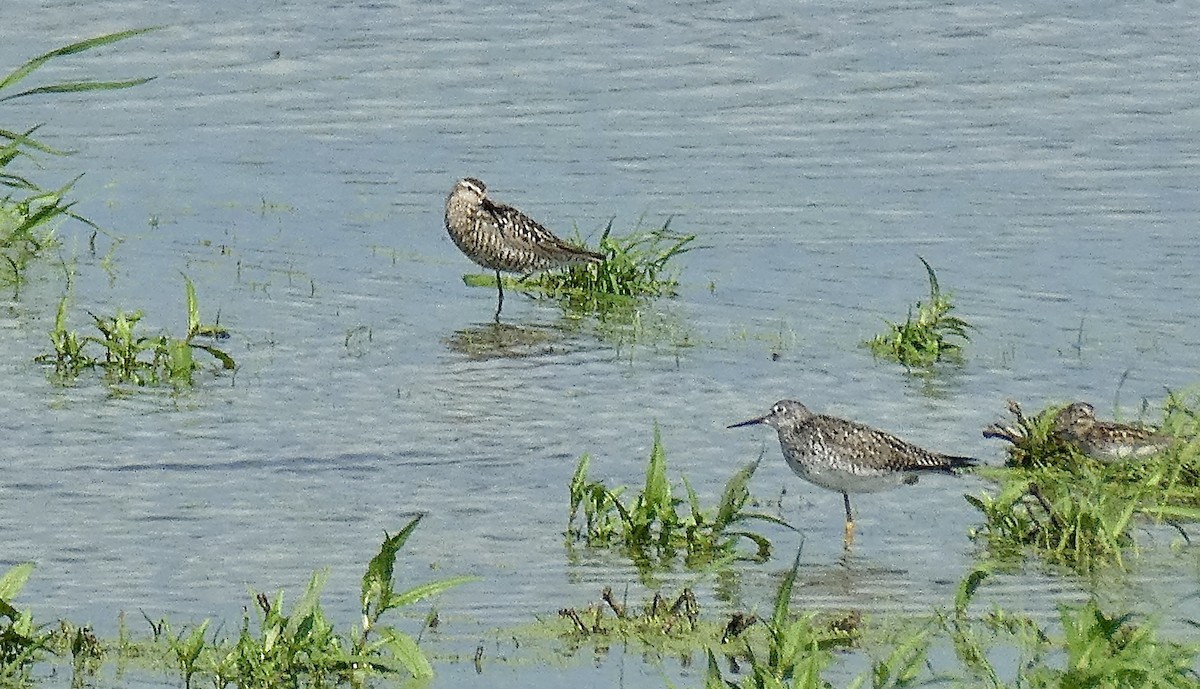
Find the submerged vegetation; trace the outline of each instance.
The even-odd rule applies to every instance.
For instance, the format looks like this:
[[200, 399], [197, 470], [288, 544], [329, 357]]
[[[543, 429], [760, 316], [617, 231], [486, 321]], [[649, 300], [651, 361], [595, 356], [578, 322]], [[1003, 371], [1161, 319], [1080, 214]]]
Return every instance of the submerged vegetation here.
[[888, 330], [863, 343], [876, 357], [894, 360], [908, 367], [927, 367], [946, 358], [961, 356], [962, 343], [970, 339], [966, 331], [972, 327], [963, 319], [949, 314], [954, 308], [949, 294], [941, 291], [935, 272], [928, 262], [922, 257], [918, 257], [926, 269], [929, 283], [929, 298], [927, 303], [916, 302], [916, 318], [911, 307], [904, 323], [887, 322]]
[[[722, 559], [742, 557], [764, 560], [769, 557], [771, 545], [766, 536], [736, 527], [745, 522], [755, 520], [788, 526], [784, 521], [773, 515], [747, 511], [750, 500], [748, 485], [759, 462], [750, 463], [734, 474], [725, 485], [720, 502], [715, 509], [705, 510], [687, 479], [683, 479], [687, 508], [686, 515], [679, 509], [686, 501], [673, 496], [666, 469], [666, 458], [657, 424], [642, 491], [631, 500], [624, 498], [626, 487], [610, 489], [601, 482], [588, 479], [590, 456], [582, 455], [570, 484], [570, 510], [566, 535], [569, 542], [582, 542], [591, 547], [622, 546], [640, 566], [668, 562], [682, 552], [688, 565], [699, 565]], [[738, 546], [744, 539], [756, 546], [754, 555], [739, 554]]]
[[[612, 234], [613, 221], [609, 222], [600, 239], [598, 251], [606, 256], [605, 261], [598, 263], [572, 266], [560, 271], [547, 271], [523, 278], [503, 277], [504, 288], [537, 293], [549, 298], [562, 301], [575, 310], [604, 312], [630, 303], [631, 298], [673, 296], [677, 294], [678, 270], [672, 261], [691, 249], [696, 236], [672, 233], [669, 218], [660, 229], [642, 230], [639, 224], [630, 234], [618, 236]], [[495, 287], [495, 275], [464, 275], [464, 281], [470, 286]]]
[[[65, 217], [75, 218], [96, 229], [94, 223], [72, 210], [74, 202], [67, 199], [75, 180], [56, 187], [44, 187], [11, 169], [18, 160], [35, 154], [64, 155], [68, 153], [43, 144], [32, 136], [42, 125], [37, 125], [16, 131], [0, 127], [0, 186], [4, 187], [0, 201], [0, 275], [0, 285], [19, 285], [29, 262], [55, 243], [53, 232], [55, 222]], [[42, 94], [121, 89], [145, 83], [149, 78], [115, 81], [99, 81], [89, 80], [57, 83], [6, 93], [46, 63], [56, 59], [80, 53], [145, 33], [151, 29], [138, 29], [104, 35], [71, 44], [33, 58], [0, 79], [0, 102]]]
[[1141, 520], [1200, 521], [1200, 399], [1171, 395], [1167, 400], [1165, 430], [1179, 441], [1153, 456], [1106, 463], [1091, 458], [1053, 429], [1061, 406], [1052, 406], [1029, 418], [1014, 401], [1008, 404], [1016, 425], [995, 424], [984, 431], [984, 435], [1010, 441], [1008, 468], [991, 472], [999, 484], [995, 493], [966, 497], [982, 514], [986, 522], [972, 533], [999, 553], [1016, 553], [1028, 549], [1049, 560], [1082, 572], [1113, 565], [1123, 566], [1125, 553], [1136, 546], [1131, 530]]
[[[611, 587], [605, 587], [601, 594], [601, 601], [580, 609], [569, 607], [558, 610], [559, 617], [569, 622], [569, 629], [562, 637], [577, 642], [604, 643], [636, 641], [647, 647], [661, 652], [669, 649], [692, 650], [702, 639], [715, 642], [723, 634], [716, 623], [702, 623], [698, 601], [690, 588], [685, 588], [677, 596], [665, 596], [660, 592], [639, 606], [618, 600]], [[742, 626], [737, 629], [739, 634], [746, 627]]]
[[233, 370], [237, 365], [231, 356], [214, 345], [195, 341], [200, 337], [219, 339], [229, 336], [219, 325], [205, 325], [200, 321], [198, 301], [192, 281], [185, 276], [187, 330], [183, 338], [164, 334], [155, 336], [144, 335], [137, 328], [143, 316], [141, 311], [128, 313], [118, 310], [114, 316], [107, 317], [90, 314], [99, 335], [80, 336], [77, 331], [68, 329], [67, 296], [60, 299], [53, 330], [50, 334], [53, 352], [37, 356], [36, 361], [54, 366], [55, 375], [62, 382], [72, 381], [84, 370], [102, 370], [110, 383], [128, 383], [141, 386], [167, 383], [176, 386], [191, 386], [194, 381], [194, 373], [202, 366], [194, 357], [194, 350], [206, 351], [226, 370]]
[[372, 678], [394, 676], [424, 678], [434, 675], [431, 664], [414, 637], [382, 621], [385, 613], [405, 608], [475, 578], [455, 576], [396, 592], [394, 573], [396, 556], [421, 520], [415, 517], [395, 535], [387, 535], [363, 576], [361, 592], [361, 626], [352, 626], [348, 632], [339, 632], [323, 612], [319, 599], [328, 571], [315, 572], [303, 596], [287, 611], [282, 592], [271, 598], [262, 592], [254, 595], [255, 622], [251, 622], [249, 608], [237, 633], [231, 638], [211, 630], [210, 620], [173, 632], [168, 621], [151, 621], [151, 638], [133, 639], [124, 628], [116, 643], [101, 642], [89, 630], [62, 623], [55, 630], [34, 623], [30, 611], [17, 611], [11, 603], [34, 569], [31, 563], [14, 566], [0, 580], [0, 684], [26, 684], [34, 665], [52, 655], [72, 655], [77, 675], [94, 673], [100, 660], [137, 658], [179, 673], [184, 686], [238, 687], [329, 687], [341, 685], [366, 686]]

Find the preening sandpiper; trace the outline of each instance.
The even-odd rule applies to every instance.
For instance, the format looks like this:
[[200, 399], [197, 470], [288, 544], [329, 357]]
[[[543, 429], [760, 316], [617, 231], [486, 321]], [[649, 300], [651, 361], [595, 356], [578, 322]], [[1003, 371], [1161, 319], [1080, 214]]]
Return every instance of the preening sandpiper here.
[[457, 182], [446, 201], [445, 210], [445, 226], [456, 246], [475, 263], [496, 273], [498, 292], [498, 303], [495, 317], [498, 322], [503, 302], [503, 291], [500, 272], [508, 272], [524, 274], [576, 264], [598, 263], [604, 260], [604, 255], [568, 244], [537, 222], [513, 207], [492, 201], [487, 197], [485, 183], [469, 176]]

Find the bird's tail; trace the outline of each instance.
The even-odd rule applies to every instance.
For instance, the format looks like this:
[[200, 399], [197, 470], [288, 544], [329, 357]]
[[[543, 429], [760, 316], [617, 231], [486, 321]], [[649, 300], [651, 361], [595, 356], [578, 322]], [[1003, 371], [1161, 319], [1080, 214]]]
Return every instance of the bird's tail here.
[[944, 456], [947, 463], [943, 469], [948, 473], [957, 473], [957, 470], [974, 466], [980, 461], [974, 457], [956, 456]]
[[957, 474], [960, 469], [971, 467], [978, 464], [978, 459], [970, 457], [940, 455], [938, 464], [930, 464], [913, 468], [910, 470], [933, 473], [953, 474]]
[[598, 263], [603, 262], [606, 258], [606, 255], [577, 247], [567, 245], [564, 246], [566, 258], [566, 262], [573, 264], [579, 264]]

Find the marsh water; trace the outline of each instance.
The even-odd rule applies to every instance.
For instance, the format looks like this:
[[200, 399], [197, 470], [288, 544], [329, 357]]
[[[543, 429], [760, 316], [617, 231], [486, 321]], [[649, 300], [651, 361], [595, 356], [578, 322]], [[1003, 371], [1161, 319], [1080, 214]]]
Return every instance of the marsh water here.
[[[783, 463], [774, 434], [764, 428], [725, 429], [785, 397], [889, 430], [928, 447], [1001, 464], [1004, 448], [979, 436], [1013, 397], [1029, 407], [1086, 398], [1108, 417], [1156, 413], [1166, 392], [1196, 383], [1200, 300], [1200, 7], [1190, 2], [1004, 3], [897, 2], [471, 3], [354, 2], [168, 3], [5, 0], [0, 71], [72, 40], [143, 25], [159, 31], [43, 68], [40, 81], [156, 76], [130, 91], [21, 99], [0, 104], [0, 126], [13, 131], [44, 122], [40, 138], [75, 155], [43, 158], [26, 173], [50, 187], [76, 177], [76, 209], [106, 230], [64, 223], [61, 250], [0, 308], [3, 566], [32, 559], [38, 568], [20, 599], [41, 619], [68, 618], [112, 634], [118, 612], [237, 624], [253, 589], [299, 595], [314, 569], [331, 569], [323, 603], [345, 625], [355, 620], [359, 576], [384, 534], [425, 513], [397, 568], [404, 582], [471, 573], [481, 578], [437, 599], [441, 628], [425, 638], [436, 658], [485, 647], [485, 685], [699, 685], [699, 669], [589, 656], [552, 671], [521, 658], [503, 631], [596, 599], [605, 584], [638, 598], [651, 589], [622, 555], [564, 546], [568, 481], [581, 453], [592, 455], [592, 475], [612, 485], [639, 484], [657, 421], [674, 480], [684, 475], [709, 504], [735, 469], [763, 455], [751, 492], [799, 530], [762, 527], [777, 547], [771, 560], [707, 575], [678, 568], [655, 575], [665, 590], [694, 585], [707, 611], [764, 609], [798, 548], [803, 548], [794, 609], [923, 613], [945, 602], [984, 552], [966, 533], [981, 520], [961, 496], [988, 488], [980, 477], [932, 477], [915, 486], [857, 498], [858, 537], [852, 558], [841, 560], [842, 499], [798, 480]], [[701, 246], [680, 259], [680, 296], [646, 303], [634, 317], [599, 319], [521, 294], [508, 294], [500, 329], [491, 323], [495, 292], [463, 286], [462, 274], [479, 272], [445, 236], [441, 208], [453, 181], [468, 174], [556, 231], [596, 241], [610, 219], [618, 232], [666, 222]], [[185, 329], [184, 274], [194, 281], [204, 317], [229, 328], [236, 374], [203, 375], [189, 392], [112, 389], [94, 375], [60, 386], [32, 359], [47, 350], [57, 300], [69, 292], [73, 328], [90, 328], [89, 314], [141, 309], [153, 331]], [[1200, 615], [1200, 562], [1174, 529], [1144, 526], [1129, 572], [1087, 582], [1033, 562], [994, 579], [980, 597], [1052, 620], [1057, 603], [1099, 595], [1162, 619], [1165, 629], [1185, 634]], [[858, 344], [904, 314], [927, 290], [922, 255], [975, 329], [963, 363], [923, 376], [875, 359]], [[440, 662], [437, 686], [459, 686], [476, 676], [470, 663]]]

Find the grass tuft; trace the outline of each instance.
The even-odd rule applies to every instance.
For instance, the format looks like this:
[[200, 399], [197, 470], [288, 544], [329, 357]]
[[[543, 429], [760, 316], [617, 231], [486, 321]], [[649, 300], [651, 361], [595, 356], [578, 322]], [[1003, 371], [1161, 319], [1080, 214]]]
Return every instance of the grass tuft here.
[[[1094, 598], [1080, 605], [1059, 605], [1060, 635], [1042, 627], [1029, 617], [994, 608], [980, 619], [969, 618], [967, 609], [978, 583], [989, 576], [987, 569], [979, 569], [969, 575], [960, 591], [953, 611], [939, 613], [942, 629], [949, 634], [956, 655], [976, 686], [1067, 687], [1116, 687], [1136, 689], [1196, 687], [1200, 677], [1196, 670], [1198, 645], [1159, 640], [1153, 622], [1136, 623], [1133, 614], [1109, 615], [1104, 612]], [[1000, 678], [1009, 674], [994, 666], [998, 654], [990, 653], [987, 644], [1006, 640], [1015, 644], [1015, 652], [998, 655], [1015, 662], [1015, 683], [1006, 685]]]
[[761, 621], [765, 632], [765, 643], [757, 644], [743, 641], [742, 651], [749, 666], [741, 682], [736, 683], [724, 678], [714, 653], [709, 649], [706, 686], [711, 688], [726, 687], [752, 689], [822, 689], [829, 686], [820, 676], [836, 660], [832, 650], [853, 645], [858, 632], [853, 628], [847, 630], [830, 627], [822, 627], [814, 623], [816, 613], [809, 613], [793, 618], [790, 607], [792, 591], [800, 564], [799, 551], [791, 567], [776, 593], [771, 618]]
[[[623, 546], [638, 565], [647, 566], [666, 563], [682, 551], [689, 566], [697, 566], [722, 559], [747, 558], [762, 561], [769, 557], [771, 545], [766, 536], [737, 527], [742, 523], [756, 520], [791, 527], [778, 517], [746, 510], [750, 500], [748, 485], [759, 462], [748, 464], [732, 476], [726, 484], [717, 508], [707, 510], [701, 506], [697, 495], [687, 480], [683, 479], [686, 501], [672, 495], [675, 490], [667, 478], [665, 449], [656, 423], [642, 491], [630, 500], [624, 498], [626, 487], [610, 489], [601, 482], [588, 480], [589, 455], [582, 456], [570, 484], [570, 511], [566, 535], [569, 542], [582, 542], [591, 547]], [[747, 540], [756, 548], [753, 556], [738, 552], [738, 545]], [[679, 509], [686, 504], [686, 513]]]
[[206, 638], [208, 620], [174, 637], [164, 622], [162, 634], [170, 647], [186, 687], [192, 687], [194, 677], [208, 678], [216, 687], [330, 686], [346, 683], [359, 687], [375, 675], [406, 675], [420, 679], [433, 676], [432, 667], [413, 637], [381, 622], [384, 612], [407, 606], [473, 579], [469, 577], [456, 577], [424, 584], [400, 593], [394, 591], [393, 573], [396, 555], [421, 520], [418, 515], [394, 536], [386, 535], [378, 553], [370, 562], [362, 580], [362, 627], [351, 629], [349, 634], [339, 634], [320, 606], [320, 595], [329, 572], [315, 571], [302, 597], [287, 611], [282, 592], [271, 598], [262, 592], [255, 595], [256, 624], [252, 624], [248, 611], [236, 639]]
[[212, 344], [196, 341], [200, 337], [225, 339], [229, 333], [218, 325], [205, 325], [200, 320], [198, 302], [193, 283], [184, 275], [188, 330], [184, 337], [143, 335], [137, 327], [144, 315], [140, 310], [130, 313], [118, 310], [112, 317], [90, 314], [99, 335], [82, 336], [67, 327], [67, 296], [60, 299], [54, 329], [50, 334], [53, 352], [37, 356], [34, 361], [54, 366], [55, 375], [60, 382], [71, 382], [85, 370], [102, 370], [110, 383], [142, 386], [164, 384], [185, 387], [193, 385], [195, 371], [202, 367], [193, 354], [194, 350], [206, 352], [214, 358], [224, 370], [234, 370], [237, 364], [229, 354]]
[[944, 359], [961, 357], [961, 345], [970, 339], [966, 331], [973, 327], [959, 317], [949, 315], [954, 308], [949, 294], [941, 291], [935, 272], [924, 258], [918, 256], [927, 271], [929, 286], [929, 298], [927, 303], [917, 302], [915, 319], [911, 307], [905, 322], [898, 324], [887, 321], [888, 331], [862, 343], [877, 357], [896, 361], [907, 367], [927, 367]]
[[34, 569], [33, 563], [27, 562], [12, 566], [0, 578], [0, 686], [27, 686], [33, 665], [52, 652], [50, 646], [53, 636], [44, 626], [35, 624], [30, 610], [17, 610], [12, 602], [27, 582]]
[[[935, 610], [931, 619], [910, 617], [887, 641], [872, 637], [867, 653], [871, 666], [847, 685], [851, 687], [895, 688], [932, 685], [999, 687], [1081, 687], [1136, 689], [1196, 687], [1200, 676], [1195, 665], [1200, 646], [1159, 639], [1153, 621], [1138, 622], [1132, 614], [1106, 614], [1095, 600], [1059, 607], [1060, 633], [1044, 628], [1028, 616], [994, 607], [979, 618], [968, 614], [972, 597], [991, 573], [985, 567], [971, 572], [961, 583], [952, 610]], [[832, 651], [868, 645], [862, 638], [874, 631], [869, 620], [861, 634], [855, 622], [847, 633], [840, 623], [827, 629], [814, 623], [814, 614], [792, 615], [788, 605], [799, 562], [798, 558], [778, 589], [772, 618], [758, 626], [765, 629], [765, 636], [749, 634], [739, 641], [745, 650], [720, 646], [732, 669], [724, 673], [712, 648], [708, 652], [708, 668], [705, 686], [709, 689], [824, 689], [833, 686], [822, 676], [838, 658]], [[958, 667], [947, 663], [946, 654], [929, 651], [949, 645]]]

